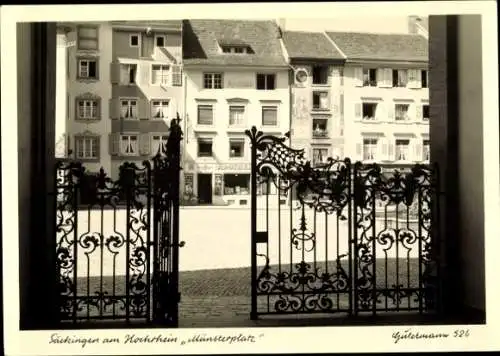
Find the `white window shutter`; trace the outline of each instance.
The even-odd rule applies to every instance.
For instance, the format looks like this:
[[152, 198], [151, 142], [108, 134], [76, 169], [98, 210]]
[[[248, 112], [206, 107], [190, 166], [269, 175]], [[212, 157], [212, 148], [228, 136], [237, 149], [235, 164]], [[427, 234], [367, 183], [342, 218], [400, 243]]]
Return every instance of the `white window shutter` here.
[[179, 65], [173, 65], [171, 71], [172, 78], [171, 76], [173, 86], [182, 86], [182, 73], [181, 66]]
[[416, 104], [415, 107], [415, 120], [418, 121], [422, 121], [423, 119], [423, 106], [419, 104]]
[[388, 155], [387, 160], [390, 161], [394, 161], [395, 159], [395, 149], [394, 144], [393, 142], [389, 142], [388, 147]]
[[141, 62], [138, 66], [136, 76], [138, 76], [138, 82], [145, 85], [149, 85], [150, 75], [150, 66], [148, 62]]
[[150, 137], [148, 133], [143, 133], [139, 135], [139, 151], [140, 155], [149, 155], [150, 153]]
[[120, 138], [119, 134], [115, 133], [111, 133], [108, 137], [109, 143], [109, 151], [110, 155], [114, 156], [118, 155], [119, 151], [120, 143]]
[[421, 143], [415, 143], [414, 146], [414, 160], [418, 162], [422, 161], [423, 154], [423, 148]]
[[415, 88], [416, 85], [415, 80], [416, 75], [415, 70], [416, 69], [408, 69], [407, 74], [408, 81], [407, 82], [407, 87], [411, 89]]
[[360, 103], [355, 103], [355, 119], [361, 119], [362, 117], [362, 104]]
[[360, 87], [363, 86], [363, 69], [360, 67], [355, 67], [354, 70], [354, 75], [355, 85], [356, 87]]
[[422, 72], [419, 68], [417, 71], [416, 69], [416, 88], [422, 88]]
[[386, 86], [388, 87], [392, 87], [393, 78], [393, 73], [391, 68], [386, 68]]
[[383, 138], [382, 141], [381, 146], [382, 144], [382, 150], [380, 159], [386, 161], [384, 160], [388, 160], [388, 143], [387, 138]]
[[140, 99], [137, 104], [138, 106], [138, 118], [141, 120], [150, 120], [151, 108], [149, 100], [145, 99]]
[[383, 68], [377, 68], [377, 75], [376, 73], [377, 85], [379, 87], [385, 87], [385, 69]]

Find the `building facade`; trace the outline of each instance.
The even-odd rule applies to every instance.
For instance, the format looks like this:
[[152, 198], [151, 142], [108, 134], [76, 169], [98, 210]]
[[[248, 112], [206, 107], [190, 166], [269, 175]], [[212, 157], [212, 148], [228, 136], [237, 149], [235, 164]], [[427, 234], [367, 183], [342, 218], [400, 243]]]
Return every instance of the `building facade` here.
[[344, 143], [344, 125], [342, 107], [343, 101], [342, 72], [345, 58], [335, 47], [324, 33], [285, 31], [284, 36], [284, 42], [291, 69], [290, 79], [292, 107], [291, 136], [291, 143], [294, 148], [304, 149], [307, 157], [315, 165], [325, 162], [328, 157], [343, 157]]
[[289, 71], [282, 50], [281, 36], [277, 24], [273, 21], [192, 20], [184, 21], [183, 34], [186, 112], [183, 166], [183, 195], [185, 200], [193, 200], [202, 204], [250, 205], [250, 145], [244, 131], [254, 125], [267, 134], [282, 135], [290, 130], [290, 112]]
[[161, 145], [166, 143], [170, 120], [183, 115], [182, 46], [182, 21], [134, 22], [117, 22], [73, 24], [71, 28], [66, 34], [68, 51], [67, 56], [67, 144], [69, 156], [84, 162], [88, 171], [95, 172], [102, 167], [111, 177], [116, 178], [118, 174], [118, 167], [125, 161], [143, 161], [160, 151]]
[[427, 41], [422, 35], [406, 34], [337, 33], [328, 32], [327, 35], [346, 58], [343, 71], [343, 93], [344, 135], [350, 139], [344, 141], [344, 154], [353, 160], [367, 163], [374, 162], [392, 166], [402, 166], [429, 161], [430, 150], [429, 143], [429, 89]]

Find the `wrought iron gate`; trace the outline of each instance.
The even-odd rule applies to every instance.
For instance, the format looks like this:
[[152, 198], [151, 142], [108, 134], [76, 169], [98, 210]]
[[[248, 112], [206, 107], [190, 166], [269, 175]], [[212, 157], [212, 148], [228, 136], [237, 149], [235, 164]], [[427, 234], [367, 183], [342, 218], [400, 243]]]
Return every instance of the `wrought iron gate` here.
[[437, 208], [436, 169], [418, 164], [404, 171], [387, 170], [376, 164], [364, 165], [358, 161], [353, 165], [349, 159], [337, 160], [330, 158], [317, 167], [304, 158], [304, 151], [292, 149], [285, 144], [286, 138], [265, 135], [254, 127], [246, 132], [251, 142], [251, 237], [252, 278], [251, 319], [268, 314], [341, 313], [351, 314], [410, 311], [422, 313], [436, 312], [438, 297], [437, 239], [431, 228], [431, 220], [437, 224], [430, 212]]
[[118, 179], [112, 180], [102, 168], [97, 174], [87, 173], [82, 163], [76, 161], [58, 162], [56, 168], [56, 215], [57, 275], [59, 279], [59, 309], [61, 322], [77, 324], [88, 321], [116, 320], [128, 323], [138, 321], [148, 325], [152, 323], [167, 326], [177, 326], [178, 287], [179, 205], [180, 144], [183, 132], [173, 119], [166, 150], [158, 154], [150, 161], [146, 160], [140, 164], [126, 162], [120, 165]]

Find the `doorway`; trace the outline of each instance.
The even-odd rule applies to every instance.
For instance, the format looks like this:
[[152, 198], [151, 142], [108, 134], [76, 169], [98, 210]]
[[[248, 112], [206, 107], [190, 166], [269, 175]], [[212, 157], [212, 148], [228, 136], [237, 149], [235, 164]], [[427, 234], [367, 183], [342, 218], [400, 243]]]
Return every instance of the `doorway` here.
[[198, 174], [198, 193], [199, 203], [202, 204], [212, 204], [212, 175], [210, 174]]

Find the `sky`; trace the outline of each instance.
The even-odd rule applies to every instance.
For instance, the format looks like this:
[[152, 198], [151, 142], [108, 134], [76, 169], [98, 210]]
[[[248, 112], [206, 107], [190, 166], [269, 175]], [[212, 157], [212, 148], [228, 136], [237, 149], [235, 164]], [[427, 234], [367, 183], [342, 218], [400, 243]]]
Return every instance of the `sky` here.
[[404, 16], [384, 17], [379, 16], [365, 17], [350, 17], [334, 17], [322, 19], [309, 19], [287, 18], [285, 20], [285, 25], [287, 30], [306, 31], [340, 31], [390, 33], [408, 33], [408, 17]]

